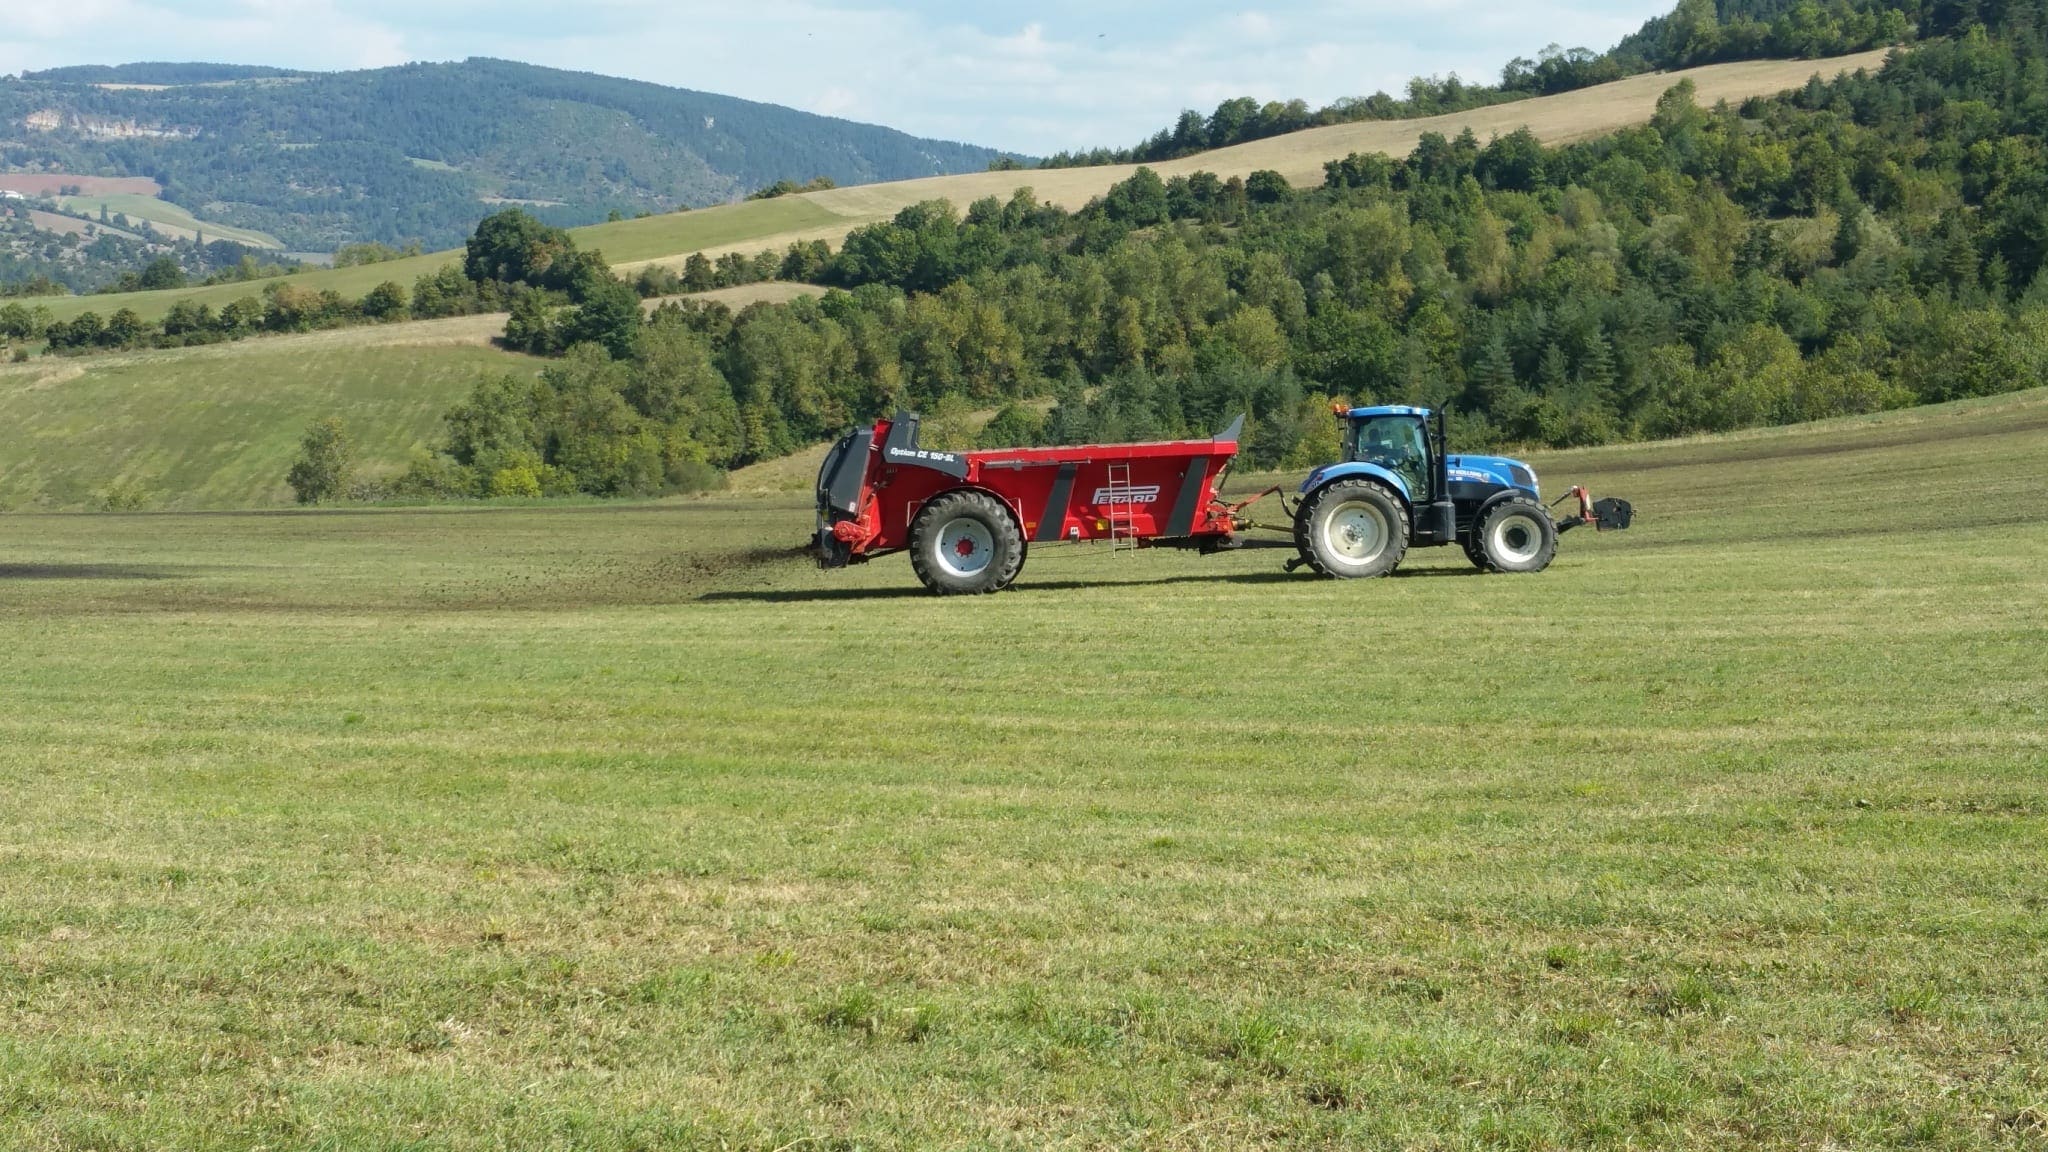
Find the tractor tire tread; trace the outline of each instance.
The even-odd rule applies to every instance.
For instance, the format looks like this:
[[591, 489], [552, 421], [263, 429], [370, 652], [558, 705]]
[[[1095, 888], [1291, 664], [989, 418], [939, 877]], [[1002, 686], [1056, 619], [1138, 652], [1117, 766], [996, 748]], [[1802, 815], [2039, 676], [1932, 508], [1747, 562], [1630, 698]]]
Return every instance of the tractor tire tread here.
[[1318, 575], [1327, 578], [1346, 578], [1346, 574], [1334, 571], [1320, 558], [1313, 544], [1311, 528], [1320, 505], [1334, 495], [1367, 490], [1384, 497], [1393, 512], [1392, 537], [1387, 547], [1394, 557], [1377, 576], [1388, 575], [1397, 569], [1404, 558], [1409, 544], [1411, 528], [1407, 507], [1397, 494], [1385, 485], [1375, 481], [1354, 479], [1337, 481], [1317, 490], [1301, 503], [1295, 523], [1295, 542], [1302, 561]]
[[[1482, 571], [1491, 574], [1524, 574], [1544, 571], [1554, 559], [1558, 544], [1558, 537], [1547, 507], [1523, 495], [1503, 500], [1486, 511], [1472, 527], [1466, 541], [1467, 554]], [[1485, 543], [1495, 520], [1509, 510], [1532, 512], [1544, 523], [1553, 525], [1547, 533], [1537, 562], [1532, 568], [1512, 569], [1503, 566], [1489, 553]]]

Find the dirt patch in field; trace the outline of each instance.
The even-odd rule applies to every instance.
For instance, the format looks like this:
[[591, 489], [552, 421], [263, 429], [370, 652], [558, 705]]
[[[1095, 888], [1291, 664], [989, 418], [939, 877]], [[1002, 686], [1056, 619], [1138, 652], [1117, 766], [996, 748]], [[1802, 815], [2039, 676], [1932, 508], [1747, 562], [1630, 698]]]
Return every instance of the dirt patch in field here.
[[14, 173], [0, 173], [0, 190], [13, 190], [31, 196], [58, 195], [66, 187], [77, 187], [81, 194], [90, 196], [123, 195], [160, 196], [161, 189], [153, 179], [102, 177], [57, 173], [34, 174]]
[[182, 573], [160, 566], [116, 564], [0, 564], [0, 581], [126, 580], [157, 581], [178, 578]]
[[579, 608], [676, 604], [764, 589], [781, 583], [793, 568], [811, 563], [806, 542], [678, 553], [655, 557], [616, 556], [562, 564], [553, 570], [522, 581], [478, 580], [452, 581], [426, 587], [417, 608], [435, 611], [553, 610]]

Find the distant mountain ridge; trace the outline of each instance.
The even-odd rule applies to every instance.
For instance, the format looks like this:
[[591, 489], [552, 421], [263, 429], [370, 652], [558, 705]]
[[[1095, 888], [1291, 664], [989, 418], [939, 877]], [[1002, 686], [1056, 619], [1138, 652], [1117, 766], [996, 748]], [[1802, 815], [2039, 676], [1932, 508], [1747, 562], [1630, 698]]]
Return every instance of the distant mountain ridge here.
[[295, 250], [328, 250], [347, 242], [420, 240], [430, 248], [456, 245], [495, 202], [529, 202], [549, 221], [566, 225], [727, 202], [782, 179], [803, 182], [821, 175], [843, 185], [982, 170], [1005, 153], [737, 98], [486, 58], [338, 73], [196, 63], [148, 63], [60, 68], [0, 80], [0, 171], [56, 171], [156, 178], [167, 197], [201, 217], [276, 234]]
[[60, 83], [170, 85], [225, 83], [251, 79], [309, 76], [313, 73], [272, 67], [191, 62], [137, 62], [118, 65], [91, 65], [69, 66], [23, 73], [22, 79]]

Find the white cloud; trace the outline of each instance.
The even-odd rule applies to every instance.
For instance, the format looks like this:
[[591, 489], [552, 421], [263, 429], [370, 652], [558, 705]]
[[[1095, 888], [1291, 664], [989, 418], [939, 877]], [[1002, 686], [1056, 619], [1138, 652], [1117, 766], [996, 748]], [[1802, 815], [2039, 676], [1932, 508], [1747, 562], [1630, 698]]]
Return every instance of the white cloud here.
[[1234, 19], [1239, 35], [1254, 41], [1269, 41], [1275, 38], [1277, 31], [1275, 24], [1271, 17], [1262, 12], [1250, 11], [1241, 14]]

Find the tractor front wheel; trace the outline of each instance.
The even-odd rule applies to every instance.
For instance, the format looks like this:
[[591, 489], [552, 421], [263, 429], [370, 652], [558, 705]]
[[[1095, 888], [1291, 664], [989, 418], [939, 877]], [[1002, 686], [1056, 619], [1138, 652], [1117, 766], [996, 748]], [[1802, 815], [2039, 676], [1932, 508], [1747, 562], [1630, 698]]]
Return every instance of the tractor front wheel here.
[[1534, 573], [1546, 569], [1554, 558], [1558, 540], [1556, 527], [1547, 509], [1535, 502], [1520, 498], [1503, 501], [1487, 513], [1473, 529], [1473, 540], [1467, 549], [1480, 567], [1488, 571], [1514, 573]]
[[1006, 507], [991, 496], [975, 491], [958, 491], [935, 498], [925, 506], [913, 522], [909, 548], [913, 570], [926, 587], [938, 595], [976, 595], [1001, 591], [1015, 579], [1023, 564], [1025, 547], [1019, 528]]
[[1487, 568], [1486, 558], [1480, 543], [1477, 525], [1472, 525], [1459, 539], [1460, 545], [1470, 561], [1474, 566], [1483, 570]]
[[1346, 579], [1381, 577], [1393, 572], [1403, 559], [1409, 543], [1409, 520], [1404, 504], [1386, 488], [1372, 481], [1354, 480], [1334, 483], [1313, 494], [1297, 514], [1296, 541], [1303, 561], [1321, 575]]

